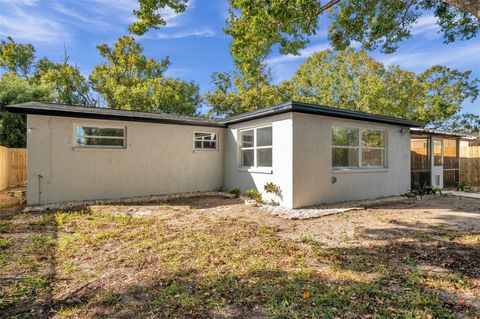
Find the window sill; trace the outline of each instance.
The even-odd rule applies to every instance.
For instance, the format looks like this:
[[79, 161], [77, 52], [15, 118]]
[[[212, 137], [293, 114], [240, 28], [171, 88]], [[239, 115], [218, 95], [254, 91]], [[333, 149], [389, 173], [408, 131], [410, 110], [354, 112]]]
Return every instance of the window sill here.
[[193, 149], [194, 152], [208, 152], [219, 151], [219, 149]]
[[126, 147], [104, 147], [98, 146], [100, 147], [85, 146], [87, 147], [79, 146], [75, 146], [72, 148], [75, 152], [75, 150], [125, 150], [128, 148]]
[[243, 167], [237, 169], [239, 170], [237, 171], [241, 172], [254, 173], [269, 174], [273, 174], [273, 169], [271, 168], [241, 168]]
[[347, 168], [343, 169], [339, 168], [335, 168], [331, 171], [335, 174], [352, 173], [385, 173], [389, 171], [389, 169], [387, 168]]

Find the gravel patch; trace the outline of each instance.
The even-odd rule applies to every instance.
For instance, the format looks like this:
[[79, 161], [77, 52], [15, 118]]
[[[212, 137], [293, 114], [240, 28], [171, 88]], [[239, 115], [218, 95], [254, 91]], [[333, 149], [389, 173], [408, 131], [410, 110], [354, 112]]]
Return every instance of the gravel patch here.
[[308, 219], [317, 218], [351, 211], [362, 210], [366, 208], [376, 206], [407, 201], [413, 199], [405, 196], [396, 196], [394, 197], [390, 197], [357, 201], [353, 201], [322, 205], [318, 206], [295, 209], [291, 209], [279, 206], [263, 205], [264, 210], [265, 209], [274, 215], [288, 219]]

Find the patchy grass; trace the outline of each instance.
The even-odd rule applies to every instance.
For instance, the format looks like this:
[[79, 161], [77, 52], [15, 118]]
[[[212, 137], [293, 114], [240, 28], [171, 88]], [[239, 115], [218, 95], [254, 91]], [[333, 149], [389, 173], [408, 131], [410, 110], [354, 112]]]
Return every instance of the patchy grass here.
[[[5, 283], [0, 289], [0, 310], [8, 317], [48, 317], [71, 318], [114, 317], [205, 318], [216, 317], [269, 318], [453, 318], [459, 315], [474, 318], [478, 310], [469, 302], [462, 302], [461, 295], [479, 297], [479, 235], [443, 226], [421, 228], [421, 218], [371, 217], [376, 220], [397, 227], [413, 224], [417, 228], [403, 236], [381, 240], [377, 244], [363, 243], [372, 231], [365, 225], [360, 229], [354, 222], [349, 232], [343, 232], [336, 246], [325, 246], [313, 231], [300, 230], [296, 239], [285, 237], [282, 232], [294, 222], [272, 217], [259, 209], [236, 203], [206, 206], [199, 198], [185, 210], [177, 201], [155, 206], [160, 213], [137, 217], [114, 207], [44, 214], [14, 214], [2, 220], [0, 243], [0, 273]], [[439, 290], [461, 297], [450, 300], [438, 294]], [[354, 220], [353, 214], [347, 217], [339, 215], [338, 220]]]

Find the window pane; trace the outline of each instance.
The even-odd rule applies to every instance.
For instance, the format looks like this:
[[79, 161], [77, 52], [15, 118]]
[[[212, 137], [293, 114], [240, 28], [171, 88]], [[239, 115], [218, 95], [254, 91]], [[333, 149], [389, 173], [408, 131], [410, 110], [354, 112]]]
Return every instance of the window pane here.
[[203, 148], [206, 149], [216, 149], [216, 142], [212, 141], [206, 141], [204, 142], [203, 143]]
[[246, 131], [243, 131], [240, 133], [241, 137], [241, 147], [253, 147], [254, 145], [254, 130], [250, 130]]
[[359, 134], [359, 130], [357, 129], [352, 128], [334, 127], [332, 131], [332, 144], [335, 146], [358, 146]]
[[216, 140], [216, 133], [195, 133], [195, 140]]
[[265, 149], [258, 149], [257, 152], [257, 166], [262, 167], [272, 167], [272, 148], [267, 148]]
[[437, 166], [441, 166], [442, 164], [442, 141], [438, 140], [434, 140], [434, 165]]
[[[119, 137], [123, 137], [124, 135], [124, 129], [118, 128], [107, 128], [87, 127], [80, 127], [80, 130], [84, 133], [81, 135], [97, 136], [102, 136]], [[77, 131], [78, 133], [78, 128]]]
[[254, 151], [253, 149], [251, 150], [243, 150], [241, 151], [242, 161], [242, 166], [249, 167], [253, 167], [254, 165]]
[[195, 141], [195, 148], [202, 148], [202, 142], [200, 141]]
[[77, 142], [79, 141], [78, 145], [93, 146], [118, 146], [122, 147], [124, 144], [124, 140], [120, 138], [121, 139], [99, 138], [88, 138], [78, 139]]
[[265, 128], [261, 128], [257, 129], [257, 146], [271, 146], [272, 144], [272, 127], [263, 127]]
[[383, 167], [384, 165], [384, 152], [386, 151], [379, 149], [370, 149], [366, 148], [362, 150], [362, 166], [365, 167]]
[[365, 147], [384, 147], [385, 144], [384, 139], [384, 132], [380, 130], [365, 129], [363, 130], [362, 131], [362, 145]]
[[358, 167], [359, 165], [358, 160], [359, 152], [358, 154], [358, 149], [354, 148], [333, 148], [332, 151], [332, 163], [333, 167]]

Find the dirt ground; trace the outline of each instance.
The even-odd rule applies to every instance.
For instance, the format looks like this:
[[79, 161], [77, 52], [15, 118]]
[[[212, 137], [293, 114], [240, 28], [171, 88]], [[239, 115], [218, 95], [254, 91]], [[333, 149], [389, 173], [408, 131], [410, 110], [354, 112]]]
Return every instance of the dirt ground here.
[[168, 205], [157, 205], [153, 204], [130, 206], [92, 206], [93, 210], [104, 210], [117, 214], [124, 214], [138, 216], [163, 216], [170, 225], [178, 227], [194, 225], [206, 219], [231, 218], [276, 228], [278, 235], [284, 238], [299, 240], [306, 235], [325, 247], [340, 247], [356, 245], [367, 246], [374, 244], [384, 244], [388, 241], [406, 237], [419, 231], [435, 233], [437, 228], [454, 231], [469, 231], [473, 233], [480, 233], [480, 200], [451, 196], [421, 201], [412, 200], [399, 203], [382, 205], [362, 210], [354, 210], [334, 215], [306, 220], [291, 220], [274, 216], [260, 208], [245, 205], [241, 199], [214, 197], [181, 199], [170, 201]]
[[12, 188], [5, 190], [0, 191], [0, 209], [3, 208], [11, 207], [17, 205], [18, 205], [21, 200], [22, 199], [18, 197], [14, 197], [9, 194], [9, 192], [14, 191], [23, 191], [26, 189], [22, 187], [15, 187], [17, 188]]
[[480, 200], [453, 196], [420, 201], [412, 200], [308, 220], [290, 220], [274, 216], [259, 207], [245, 205], [241, 199], [217, 197], [198, 197], [177, 199], [155, 204], [93, 206], [75, 212], [20, 213], [22, 206], [0, 210], [0, 313], [0, 317], [123, 318], [430, 318], [480, 318]]

